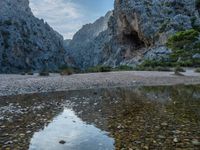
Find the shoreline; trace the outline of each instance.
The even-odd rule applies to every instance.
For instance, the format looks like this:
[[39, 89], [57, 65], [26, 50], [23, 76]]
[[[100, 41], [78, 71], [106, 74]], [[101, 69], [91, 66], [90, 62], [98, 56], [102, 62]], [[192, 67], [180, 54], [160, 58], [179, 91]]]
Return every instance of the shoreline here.
[[186, 85], [196, 85], [200, 84], [200, 73], [196, 73], [192, 70], [188, 70], [184, 73], [184, 76], [180, 76], [176, 75], [172, 72], [145, 71], [123, 71], [115, 72], [97, 73], [79, 74], [75, 74], [68, 76], [61, 76], [58, 74], [52, 74], [46, 77], [38, 76], [38, 74], [32, 75], [34, 76], [26, 75], [4, 74], [0, 74], [0, 96], [9, 96], [27, 94], [41, 93], [56, 92], [79, 90], [98, 88], [107, 88], [124, 87], [147, 86], [164, 86], [181, 85], [179, 84]]

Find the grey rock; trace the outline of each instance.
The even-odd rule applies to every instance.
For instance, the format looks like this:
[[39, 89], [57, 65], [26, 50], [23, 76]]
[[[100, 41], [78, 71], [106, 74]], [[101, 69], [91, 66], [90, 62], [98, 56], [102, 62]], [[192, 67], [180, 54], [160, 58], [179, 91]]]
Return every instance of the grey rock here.
[[44, 20], [34, 17], [29, 6], [29, 0], [1, 0], [0, 3], [0, 64], [0, 73], [17, 73], [22, 71], [33, 70], [33, 71], [37, 70], [41, 70], [45, 67], [47, 67], [51, 70], [57, 70], [59, 66], [65, 64], [64, 54], [65, 54], [63, 43], [63, 37], [58, 33], [51, 28]]
[[103, 45], [106, 41], [108, 38], [108, 32], [106, 32], [108, 26], [107, 24], [109, 19], [112, 15], [112, 12], [108, 12], [105, 16], [98, 19], [98, 20], [91, 24], [87, 24], [82, 27], [74, 36], [72, 40], [66, 40], [65, 43], [66, 55], [71, 56], [74, 61], [75, 59], [76, 66], [78, 66], [80, 68], [85, 68], [91, 66], [97, 65], [101, 59], [101, 54]]
[[193, 55], [193, 59], [200, 59], [200, 53], [196, 53], [198, 54]]
[[192, 144], [196, 146], [200, 146], [200, 143], [197, 139], [193, 139], [192, 142]]
[[58, 142], [61, 144], [65, 144], [67, 142], [63, 140], [62, 140]]
[[161, 47], [156, 47], [149, 49], [145, 55], [144, 54], [144, 59], [147, 60], [155, 60], [159, 61], [160, 59], [160, 61], [165, 60], [165, 61], [169, 60], [169, 56], [172, 52], [170, 48], [169, 50], [166, 46], [159, 46]]
[[158, 138], [161, 139], [166, 139], [166, 137], [162, 135], [158, 135]]
[[105, 19], [104, 24], [107, 22], [108, 28], [99, 29], [96, 23], [84, 26], [75, 36], [73, 40], [70, 43], [68, 49], [71, 53], [73, 58], [77, 61], [79, 67], [84, 69], [90, 66], [101, 64], [112, 66], [125, 65], [135, 66], [141, 63], [146, 59], [168, 60], [171, 50], [166, 47], [167, 39], [174, 34], [179, 31], [190, 29], [194, 26], [199, 26], [200, 24], [199, 10], [196, 6], [195, 0], [115, 0], [114, 10], [112, 15]]
[[173, 141], [174, 143], [178, 143], [178, 139], [176, 138], [174, 138]]
[[112, 39], [105, 45], [109, 45], [109, 51], [113, 52], [105, 54], [104, 62], [116, 62], [112, 65], [119, 65], [125, 62], [130, 65], [131, 63], [135, 64], [139, 64], [145, 59], [163, 59], [167, 60], [169, 55], [172, 52], [165, 45], [167, 41], [168, 37], [181, 30], [192, 29], [192, 17], [196, 16], [196, 20], [199, 20], [199, 15], [197, 10], [195, 7], [195, 0], [190, 1], [188, 0], [181, 1], [183, 0], [150, 0], [126, 0], [128, 1], [115, 0], [115, 6], [112, 24], [109, 29], [109, 30], [113, 31]]

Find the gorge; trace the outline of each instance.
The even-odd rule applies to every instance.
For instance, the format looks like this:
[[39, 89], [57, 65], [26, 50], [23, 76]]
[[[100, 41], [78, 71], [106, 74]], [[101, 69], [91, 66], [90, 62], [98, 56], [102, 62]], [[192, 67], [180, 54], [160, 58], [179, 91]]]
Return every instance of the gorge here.
[[[147, 60], [171, 61], [171, 54], [178, 55], [173, 61], [177, 62], [186, 63], [182, 60], [190, 61], [194, 58], [198, 66], [200, 57], [199, 39], [199, 30], [200, 22], [198, 2], [195, 0], [158, 0], [129, 0], [125, 1], [121, 0], [115, 0], [114, 10], [109, 12], [103, 17], [99, 18], [95, 23], [84, 25], [74, 36], [72, 40], [63, 40], [62, 36], [51, 28], [45, 21], [34, 17], [29, 6], [28, 0], [2, 0], [0, 3], [1, 8], [0, 13], [0, 27], [1, 31], [0, 36], [0, 72], [5, 73], [16, 73], [29, 70], [38, 71], [47, 68], [51, 71], [57, 71], [60, 66], [66, 65], [75, 67], [83, 70], [93, 66], [102, 65], [114, 67], [122, 65], [126, 65], [134, 67], [142, 63]], [[190, 47], [185, 49], [181, 47], [177, 47], [177, 43], [185, 42], [180, 36], [180, 41], [172, 41], [171, 44], [168, 44], [170, 38], [180, 32], [187, 34], [187, 30], [192, 30], [188, 34], [189, 39], [193, 44], [186, 42], [185, 47], [190, 44]], [[175, 53], [177, 49], [182, 51], [187, 57]], [[197, 35], [193, 39], [193, 32]], [[191, 49], [189, 55], [187, 49]]]

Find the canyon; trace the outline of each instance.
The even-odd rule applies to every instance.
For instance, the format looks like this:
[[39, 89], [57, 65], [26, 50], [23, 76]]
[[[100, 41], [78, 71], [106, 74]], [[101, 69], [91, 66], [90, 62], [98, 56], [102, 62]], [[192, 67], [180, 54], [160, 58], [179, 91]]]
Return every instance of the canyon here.
[[[1, 8], [0, 13], [0, 73], [18, 73], [24, 71], [39, 71], [48, 68], [48, 70], [53, 72], [58, 71], [60, 66], [70, 66], [84, 70], [90, 67], [101, 65], [113, 67], [124, 65], [135, 67], [147, 60], [154, 60], [164, 62], [169, 60], [174, 48], [171, 43], [171, 47], [167, 45], [169, 38], [180, 32], [187, 35], [188, 30], [192, 30], [189, 34], [196, 33], [195, 40], [193, 43], [194, 47], [190, 47], [187, 49], [194, 49], [188, 58], [200, 60], [199, 35], [200, 20], [199, 13], [199, 6], [196, 0], [125, 0], [115, 0], [114, 9], [113, 11], [109, 11], [105, 16], [92, 23], [84, 25], [74, 36], [71, 40], [64, 40], [62, 36], [52, 28], [44, 20], [36, 18], [31, 11], [28, 0], [2, 0], [0, 3]], [[176, 61], [179, 61], [186, 58], [180, 58], [179, 55]], [[187, 51], [183, 51], [183, 53], [188, 53]]]

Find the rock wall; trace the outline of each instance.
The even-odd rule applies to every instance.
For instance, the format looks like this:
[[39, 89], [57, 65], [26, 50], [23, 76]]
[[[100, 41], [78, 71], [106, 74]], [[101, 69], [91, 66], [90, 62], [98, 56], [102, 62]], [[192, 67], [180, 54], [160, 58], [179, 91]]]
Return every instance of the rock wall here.
[[171, 51], [165, 45], [169, 37], [179, 31], [185, 30], [193, 28], [194, 24], [199, 27], [200, 23], [199, 13], [196, 7], [196, 0], [125, 0], [116, 0], [115, 3], [114, 13], [110, 28], [108, 29], [112, 31], [113, 38], [107, 44], [106, 42], [107, 48], [103, 48], [104, 54], [103, 63], [109, 65], [114, 66], [122, 64], [136, 65], [140, 63], [145, 59], [167, 59]]
[[[133, 66], [141, 63], [146, 59], [154, 59], [159, 60], [168, 59], [171, 50], [166, 47], [166, 43], [168, 38], [172, 35], [179, 31], [187, 30], [193, 28], [193, 26], [200, 26], [199, 8], [195, 0], [115, 0], [113, 15], [109, 16], [109, 20], [106, 20], [108, 24], [108, 28], [102, 32], [98, 34], [98, 36], [91, 40], [89, 40], [93, 42], [92, 46], [83, 40], [85, 38], [80, 36], [80, 31], [76, 34], [75, 39], [80, 39], [77, 41], [82, 41], [84, 44], [84, 46], [80, 45], [80, 51], [77, 47], [72, 47], [77, 50], [75, 52], [77, 56], [80, 54], [80, 57], [74, 57], [80, 59], [81, 64], [87, 63], [88, 64], [79, 67], [85, 68], [92, 65], [101, 64], [112, 66], [115, 66], [127, 64]], [[85, 34], [89, 32], [96, 33], [89, 28], [89, 30], [85, 30]], [[88, 59], [84, 60], [81, 56], [87, 56]], [[94, 49], [98, 46], [98, 50]], [[94, 53], [98, 51], [98, 55]], [[95, 57], [94, 56], [98, 56], [98, 59]], [[76, 40], [74, 41], [76, 44]]]
[[108, 28], [108, 22], [111, 16], [112, 16], [112, 12], [108, 12], [105, 16], [98, 19], [98, 20], [91, 24], [87, 24], [82, 27], [74, 36], [72, 40], [66, 40], [65, 43], [67, 54], [71, 56], [75, 61], [77, 67], [82, 68], [86, 68], [90, 66], [94, 66], [100, 63], [101, 59], [102, 46], [106, 41], [108, 38], [108, 32], [106, 31]]
[[57, 70], [59, 66], [65, 64], [64, 57], [63, 37], [55, 31], [43, 20], [38, 19], [33, 15], [29, 6], [29, 0], [1, 0], [0, 3], [0, 64], [0, 73], [18, 73], [22, 71], [35, 70], [41, 70], [45, 67], [47, 67], [51, 70]]

